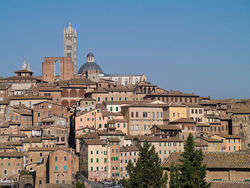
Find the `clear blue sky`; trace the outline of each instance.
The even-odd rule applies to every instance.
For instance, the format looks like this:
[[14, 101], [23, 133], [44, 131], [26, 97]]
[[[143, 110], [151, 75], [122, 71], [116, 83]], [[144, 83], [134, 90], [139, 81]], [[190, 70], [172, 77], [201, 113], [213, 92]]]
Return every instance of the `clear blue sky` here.
[[89, 1], [59, 0], [0, 0], [0, 48], [1, 76], [10, 76], [16, 70], [21, 68], [24, 57], [27, 59], [36, 75], [41, 75], [41, 65], [43, 56], [63, 56], [63, 29], [69, 21], [76, 26], [79, 36], [78, 53], [79, 64], [84, 63], [86, 54], [89, 48], [93, 49], [96, 57], [96, 61], [106, 73], [145, 73], [150, 81], [166, 89], [178, 90], [216, 98], [250, 98], [250, 0], [244, 0], [153, 0], [93, 0]]

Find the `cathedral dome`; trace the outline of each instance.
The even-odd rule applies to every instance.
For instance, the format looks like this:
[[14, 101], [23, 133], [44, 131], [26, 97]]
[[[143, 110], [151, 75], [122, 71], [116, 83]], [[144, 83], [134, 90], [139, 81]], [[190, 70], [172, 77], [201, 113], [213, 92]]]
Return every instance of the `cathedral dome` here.
[[101, 72], [99, 73], [103, 73], [101, 67], [97, 64], [94, 62], [87, 62], [81, 66], [78, 72], [78, 74], [86, 73], [88, 70], [95, 70]]
[[78, 74], [82, 74], [87, 72], [89, 70], [93, 70], [97, 71], [102, 74], [103, 72], [99, 65], [94, 62], [94, 55], [91, 51], [87, 54], [86, 58], [87, 56], [87, 62], [81, 66], [78, 72]]

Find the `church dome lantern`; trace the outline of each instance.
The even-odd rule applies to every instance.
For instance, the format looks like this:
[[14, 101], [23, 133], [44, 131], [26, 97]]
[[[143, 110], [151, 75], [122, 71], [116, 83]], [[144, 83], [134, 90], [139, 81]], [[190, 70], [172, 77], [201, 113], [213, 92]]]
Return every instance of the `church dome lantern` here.
[[90, 51], [87, 55], [87, 62], [94, 62], [94, 54], [91, 52]]

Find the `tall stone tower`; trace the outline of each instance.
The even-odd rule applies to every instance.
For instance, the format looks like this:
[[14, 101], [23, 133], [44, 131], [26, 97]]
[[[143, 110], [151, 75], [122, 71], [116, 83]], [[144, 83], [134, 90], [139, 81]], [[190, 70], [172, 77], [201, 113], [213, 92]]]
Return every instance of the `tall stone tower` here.
[[72, 58], [72, 62], [74, 66], [74, 74], [78, 73], [77, 72], [77, 34], [76, 29], [72, 28], [70, 22], [69, 25], [66, 29], [64, 27], [64, 57], [70, 57]]

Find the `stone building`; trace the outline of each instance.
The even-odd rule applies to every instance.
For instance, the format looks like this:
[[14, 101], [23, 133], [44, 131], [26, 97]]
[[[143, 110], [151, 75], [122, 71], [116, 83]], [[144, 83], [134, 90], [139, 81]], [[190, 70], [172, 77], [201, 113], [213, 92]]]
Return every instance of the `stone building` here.
[[[44, 101], [39, 103], [38, 103], [33, 106], [33, 119], [34, 125], [42, 125], [42, 120], [46, 119], [44, 118], [49, 118], [53, 116], [57, 116], [59, 117], [66, 118], [66, 122], [64, 125], [66, 128], [68, 125], [68, 112], [67, 108], [57, 103], [56, 103], [49, 101]], [[63, 126], [63, 123], [62, 124]]]
[[61, 147], [49, 148], [42, 147], [38, 148], [39, 147], [32, 147], [34, 148], [29, 148], [27, 158], [27, 162], [25, 166], [26, 170], [31, 171], [35, 171], [36, 173], [35, 183], [36, 187], [46, 188], [51, 186], [53, 187], [60, 186], [64, 186], [68, 187], [72, 186], [72, 182], [74, 182], [74, 176], [79, 169], [78, 166], [79, 162], [78, 158], [70, 148]]
[[51, 97], [40, 96], [34, 95], [29, 95], [25, 96], [13, 96], [9, 97], [9, 102], [10, 106], [14, 106], [23, 105], [29, 108], [33, 108], [34, 105], [45, 101], [50, 101], [52, 100]]
[[242, 142], [240, 138], [240, 136], [232, 135], [214, 135], [210, 137], [212, 138], [216, 138], [214, 139], [222, 140], [223, 142], [223, 150], [227, 152], [233, 152], [238, 151], [242, 149], [241, 144], [242, 146], [241, 142]]
[[130, 159], [133, 165], [135, 165], [139, 157], [139, 148], [135, 146], [122, 146], [124, 147], [120, 147], [120, 153], [119, 160], [120, 164], [119, 175], [119, 179], [128, 178], [130, 178], [129, 177], [127, 170], [127, 166]]
[[75, 174], [79, 171], [79, 160], [78, 158], [70, 148], [62, 148], [60, 147], [51, 152], [49, 156], [49, 184], [61, 184], [72, 185], [72, 182], [74, 182], [74, 178]]
[[242, 149], [249, 149], [250, 147], [250, 126], [249, 128], [250, 122], [250, 107], [247, 107], [238, 109], [233, 109], [229, 112], [233, 114], [231, 115], [232, 121], [232, 134], [234, 135], [238, 135], [241, 137], [242, 143]]
[[166, 90], [163, 92], [158, 92], [147, 94], [144, 98], [144, 99], [149, 100], [159, 100], [163, 102], [167, 102], [184, 103], [198, 103], [199, 101], [199, 96], [194, 94], [190, 94], [184, 93], [177, 91], [166, 91]]
[[84, 173], [88, 174], [88, 179], [94, 181], [102, 181], [106, 179], [108, 179], [108, 172], [109, 174], [108, 168], [111, 162], [108, 158], [108, 152], [107, 142], [106, 140], [94, 139], [83, 140], [81, 147], [80, 162], [80, 170], [86, 172]]
[[141, 82], [145, 82], [147, 79], [145, 74], [107, 74], [101, 77], [103, 79], [110, 80], [114, 81], [114, 84], [119, 85], [126, 86], [130, 86], [138, 84]]
[[19, 176], [22, 169], [23, 171], [24, 161], [24, 153], [20, 152], [0, 152], [0, 176], [1, 182], [7, 180], [17, 182], [19, 181]]
[[181, 130], [181, 134], [183, 139], [186, 140], [186, 139], [190, 133], [195, 137], [196, 137], [196, 123], [193, 119], [187, 118], [182, 118], [169, 122], [170, 125], [174, 125], [180, 128]]
[[149, 134], [151, 133], [150, 129], [151, 129], [153, 125], [163, 125], [165, 121], [166, 123], [167, 121], [167, 106], [163, 104], [142, 103], [140, 104], [134, 104], [123, 106], [121, 107], [121, 111], [128, 123], [128, 131], [127, 129], [128, 134], [135, 135], [142, 135]]
[[[29, 94], [31, 88], [36, 85], [43, 82], [40, 78], [33, 76], [33, 72], [31, 71], [29, 66], [25, 60], [23, 65], [22, 70], [19, 70], [15, 71], [15, 75], [10, 77], [4, 78], [0, 78], [0, 82], [2, 86], [2, 84], [7, 84], [8, 90], [6, 87], [5, 92], [9, 92], [7, 94], [7, 96], [13, 96]], [[6, 93], [5, 94], [6, 96]]]
[[213, 138], [209, 137], [211, 138], [205, 137], [198, 137], [195, 139], [195, 143], [196, 149], [200, 149], [204, 152], [223, 152], [225, 149], [224, 145], [223, 140]]

